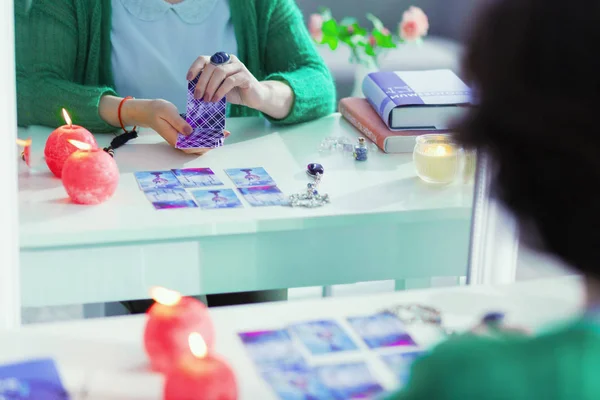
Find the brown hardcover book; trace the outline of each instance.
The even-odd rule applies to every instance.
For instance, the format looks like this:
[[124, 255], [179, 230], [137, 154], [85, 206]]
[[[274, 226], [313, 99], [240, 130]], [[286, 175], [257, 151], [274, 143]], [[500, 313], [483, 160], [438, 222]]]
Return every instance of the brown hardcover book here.
[[339, 105], [339, 111], [346, 120], [347, 120], [363, 134], [377, 145], [381, 149], [387, 153], [412, 153], [415, 145], [415, 141], [416, 137], [424, 134], [439, 133], [448, 133], [447, 131], [433, 130], [413, 130], [391, 131], [365, 98], [350, 97], [340, 100]]

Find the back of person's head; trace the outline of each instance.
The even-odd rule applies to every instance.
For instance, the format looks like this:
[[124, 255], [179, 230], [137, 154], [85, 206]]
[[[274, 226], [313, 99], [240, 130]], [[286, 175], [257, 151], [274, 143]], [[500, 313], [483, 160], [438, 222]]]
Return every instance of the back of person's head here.
[[518, 217], [526, 241], [532, 242], [586, 274], [600, 277], [600, 52], [600, 0], [583, 0], [567, 3], [555, 0], [496, 0], [482, 12], [471, 37], [465, 60], [465, 72], [476, 93], [478, 106], [471, 111], [458, 130], [457, 138], [468, 147], [486, 152], [497, 169], [492, 193]]

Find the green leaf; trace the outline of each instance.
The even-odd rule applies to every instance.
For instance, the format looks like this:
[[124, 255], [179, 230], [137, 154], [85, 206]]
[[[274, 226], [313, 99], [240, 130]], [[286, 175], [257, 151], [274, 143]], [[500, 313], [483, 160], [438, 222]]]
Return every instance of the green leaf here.
[[373, 47], [369, 44], [366, 44], [365, 47], [365, 53], [370, 56], [375, 56], [375, 51]]
[[377, 46], [383, 48], [394, 48], [397, 46], [394, 42], [393, 36], [390, 34], [385, 34], [380, 31], [376, 29], [372, 32], [372, 34], [376, 41]]
[[328, 8], [324, 7], [320, 7], [319, 9], [319, 13], [322, 15], [324, 20], [328, 20], [333, 19], [332, 16], [331, 10]]
[[366, 16], [369, 21], [371, 21], [373, 25], [376, 30], [383, 31], [384, 29], [384, 25], [381, 20], [374, 16], [374, 15], [370, 13]]
[[334, 36], [324, 35], [322, 40], [321, 43], [322, 44], [327, 44], [330, 48], [332, 50], [336, 50], [338, 46], [339, 42], [338, 38]]
[[322, 26], [322, 31], [325, 36], [336, 36], [336, 38], [339, 34], [339, 28], [337, 23], [335, 20], [331, 19], [332, 20], [325, 21]]
[[360, 24], [356, 23], [352, 25], [354, 35], [362, 36], [366, 36], [367, 32], [367, 30], [359, 25]]

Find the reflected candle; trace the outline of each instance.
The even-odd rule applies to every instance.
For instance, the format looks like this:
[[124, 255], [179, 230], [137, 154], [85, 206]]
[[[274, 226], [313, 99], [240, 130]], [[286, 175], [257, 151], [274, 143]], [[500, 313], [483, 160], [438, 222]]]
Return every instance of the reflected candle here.
[[164, 373], [170, 371], [182, 356], [189, 353], [188, 337], [193, 332], [200, 332], [209, 349], [213, 348], [215, 335], [213, 325], [207, 307], [195, 298], [183, 297], [177, 292], [164, 288], [156, 287], [151, 290], [151, 296], [156, 302], [148, 311], [147, 321], [144, 333], [144, 345], [153, 370]]
[[101, 149], [97, 148], [92, 148], [92, 145], [74, 140], [69, 140], [70, 145], [74, 146], [77, 150], [68, 157], [64, 164], [61, 176], [62, 176], [63, 185], [74, 203], [90, 205], [99, 204], [110, 198], [115, 192], [117, 188], [119, 179], [119, 171], [115, 160], [107, 153]]
[[188, 338], [189, 352], [182, 356], [176, 366], [167, 375], [164, 390], [164, 400], [237, 400], [237, 386], [234, 373], [224, 360], [208, 353], [207, 346], [201, 334], [191, 333]]
[[458, 149], [451, 139], [449, 135], [422, 135], [417, 138], [417, 142], [413, 154], [413, 159], [417, 174], [421, 179], [428, 183], [447, 184], [453, 182], [457, 175], [459, 166]]
[[93, 135], [87, 129], [73, 124], [67, 112], [64, 108], [62, 111], [66, 124], [58, 128], [51, 133], [46, 142], [44, 153], [47, 166], [56, 177], [61, 178], [64, 164], [69, 156], [78, 149], [69, 142], [69, 140], [76, 140], [90, 145], [92, 149], [97, 149], [98, 145]]

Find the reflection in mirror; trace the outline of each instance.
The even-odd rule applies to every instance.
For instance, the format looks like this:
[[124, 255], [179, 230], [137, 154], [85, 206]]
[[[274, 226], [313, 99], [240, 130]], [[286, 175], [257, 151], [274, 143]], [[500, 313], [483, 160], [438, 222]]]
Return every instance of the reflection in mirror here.
[[[22, 301], [26, 321], [38, 320], [34, 311], [44, 307], [85, 304], [86, 316], [145, 312], [151, 303], [147, 291], [150, 286], [167, 287], [189, 296], [198, 296], [211, 307], [317, 296], [400, 290], [443, 284], [458, 284], [467, 274], [476, 155], [464, 151], [452, 138], [449, 121], [470, 104], [469, 90], [460, 78], [461, 26], [473, 10], [466, 3], [459, 7], [426, 0], [414, 1], [416, 8], [400, 7], [396, 2], [328, 1], [329, 11], [319, 11], [321, 3], [311, 0], [286, 1], [210, 0], [115, 0], [90, 3], [82, 0], [35, 1], [15, 0], [19, 139], [31, 139], [28, 161], [19, 163], [20, 246]], [[98, 161], [113, 156], [119, 175], [108, 174]], [[63, 186], [64, 171], [69, 170], [69, 182], [77, 182], [77, 194]]]

